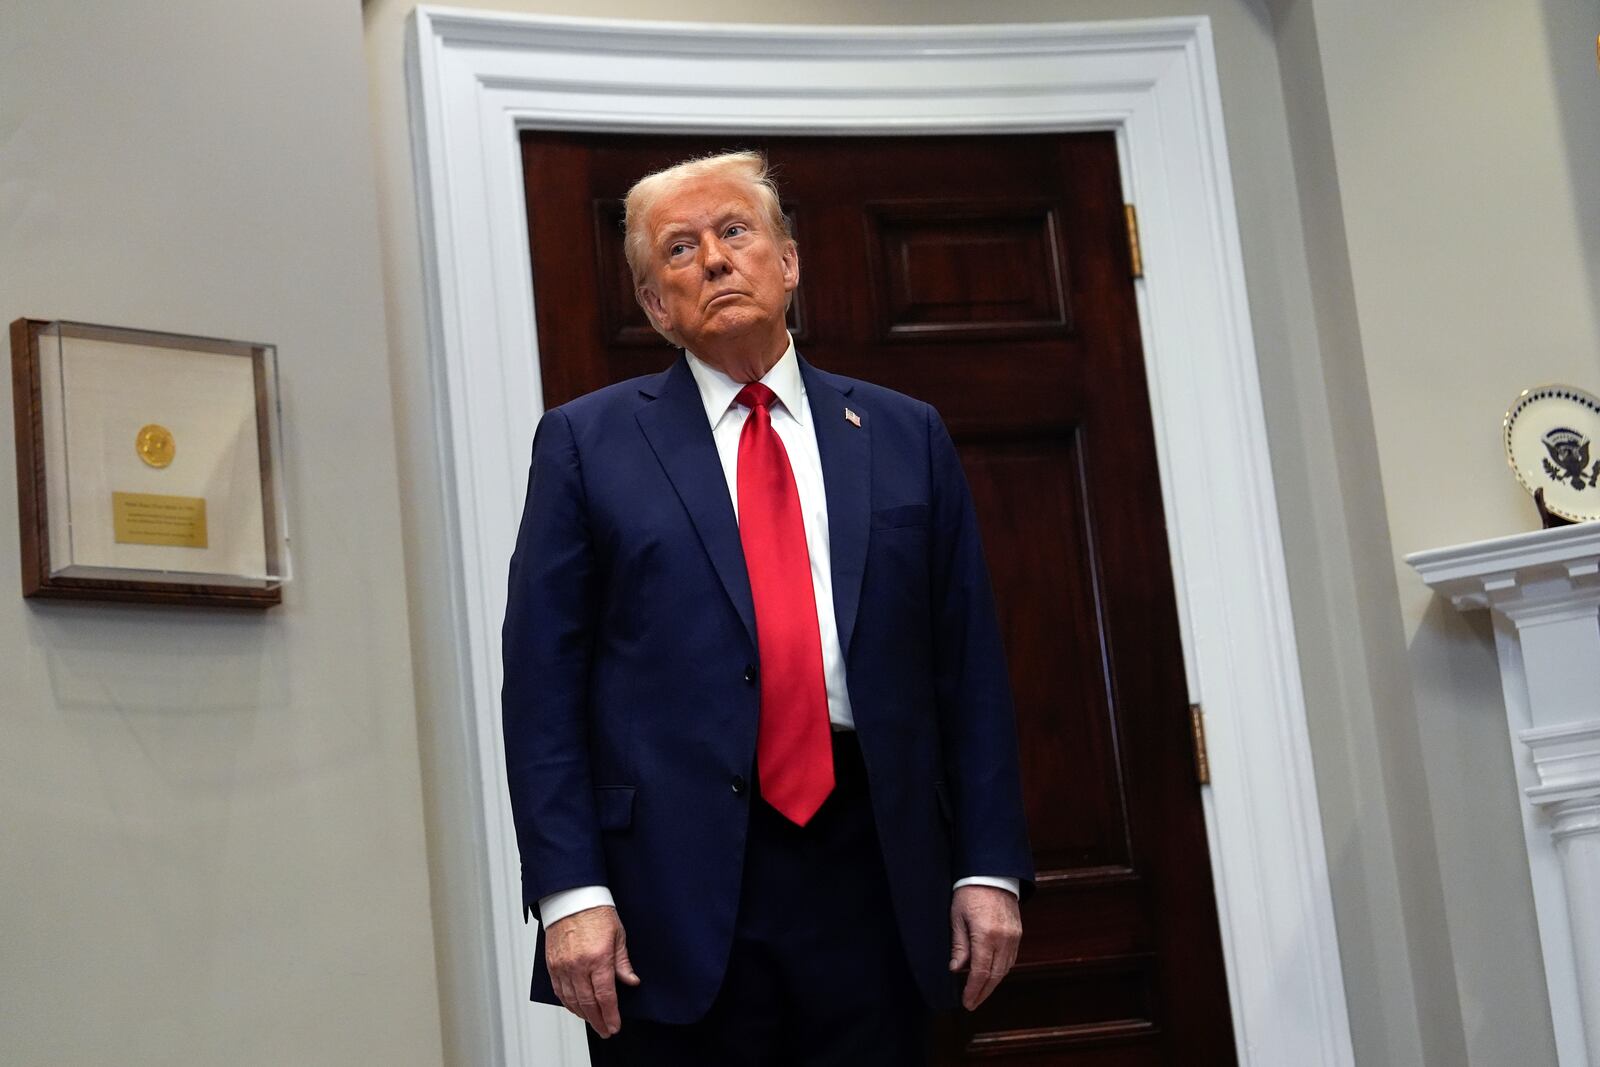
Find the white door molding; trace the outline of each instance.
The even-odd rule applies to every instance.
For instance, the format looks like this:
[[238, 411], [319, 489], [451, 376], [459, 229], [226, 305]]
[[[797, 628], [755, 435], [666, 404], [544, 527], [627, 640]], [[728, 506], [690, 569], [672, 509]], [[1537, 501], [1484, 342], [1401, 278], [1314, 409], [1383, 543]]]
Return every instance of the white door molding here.
[[1177, 19], [1108, 23], [914, 27], [820, 27], [633, 22], [498, 14], [420, 7], [413, 16], [408, 69], [439, 450], [455, 541], [449, 574], [461, 671], [462, 765], [477, 768], [474, 780], [442, 784], [478, 794], [482, 822], [473, 828], [484, 858], [493, 943], [481, 949], [507, 1064], [582, 1064], [583, 1038], [575, 1020], [526, 1002], [533, 934], [522, 922], [518, 858], [507, 806], [498, 712], [499, 632], [533, 429], [542, 406], [518, 130], [523, 129], [844, 134], [985, 133], [1111, 129], [1118, 135], [1125, 191], [1140, 211], [1145, 278], [1137, 285], [1165, 509], [1191, 698], [1204, 704], [1213, 784], [1203, 796], [1240, 1062], [1261, 1067], [1349, 1065], [1353, 1059], [1239, 244], [1209, 20]]

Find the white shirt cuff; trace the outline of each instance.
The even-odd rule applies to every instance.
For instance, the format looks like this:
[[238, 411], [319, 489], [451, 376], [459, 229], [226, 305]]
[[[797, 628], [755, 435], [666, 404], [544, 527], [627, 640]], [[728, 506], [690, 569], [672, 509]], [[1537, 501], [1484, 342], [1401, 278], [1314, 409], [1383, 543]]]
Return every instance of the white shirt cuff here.
[[1014, 877], [991, 876], [972, 876], [957, 880], [954, 884], [954, 888], [958, 889], [966, 885], [982, 885], [1005, 889], [1014, 895], [1020, 898], [1020, 880]]
[[603, 906], [615, 906], [612, 895], [606, 886], [584, 886], [556, 892], [540, 898], [539, 907], [542, 925], [547, 929], [559, 920], [577, 912]]

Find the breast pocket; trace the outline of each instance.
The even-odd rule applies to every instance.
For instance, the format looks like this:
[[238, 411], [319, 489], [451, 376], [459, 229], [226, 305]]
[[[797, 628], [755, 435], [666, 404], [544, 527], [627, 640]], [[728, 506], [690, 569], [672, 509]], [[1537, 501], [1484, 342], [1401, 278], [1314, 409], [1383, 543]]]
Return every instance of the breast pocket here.
[[926, 504], [914, 503], [873, 510], [871, 517], [871, 528], [875, 530], [883, 530], [909, 527], [926, 526], [928, 522], [929, 510]]

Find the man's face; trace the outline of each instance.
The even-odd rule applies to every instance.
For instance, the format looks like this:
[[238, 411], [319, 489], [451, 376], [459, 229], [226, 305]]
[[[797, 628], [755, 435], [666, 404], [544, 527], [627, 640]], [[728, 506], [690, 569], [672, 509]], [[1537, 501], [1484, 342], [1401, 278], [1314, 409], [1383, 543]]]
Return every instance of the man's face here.
[[783, 337], [787, 295], [798, 285], [798, 255], [795, 245], [780, 232], [773, 232], [756, 198], [743, 181], [714, 177], [684, 183], [659, 198], [646, 218], [645, 231], [649, 240], [646, 279], [640, 288], [641, 302], [657, 327], [674, 333], [685, 347], [708, 359], [746, 345], [769, 349]]

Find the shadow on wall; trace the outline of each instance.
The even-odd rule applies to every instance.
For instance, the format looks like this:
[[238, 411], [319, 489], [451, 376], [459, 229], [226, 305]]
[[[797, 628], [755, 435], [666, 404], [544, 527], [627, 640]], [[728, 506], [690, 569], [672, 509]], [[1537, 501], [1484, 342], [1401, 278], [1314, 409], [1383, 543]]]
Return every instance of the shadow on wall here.
[[[283, 762], [241, 762], [237, 756], [290, 707], [291, 680], [281, 625], [269, 616], [220, 611], [186, 612], [147, 606], [35, 601], [28, 607], [35, 648], [42, 650], [56, 717], [85, 750], [104, 764], [106, 788], [121, 780], [180, 791], [234, 791], [305, 774], [305, 758], [341, 760], [340, 754], [311, 746], [271, 748]], [[249, 766], [248, 780], [241, 780], [241, 766]]]
[[1476, 1063], [1556, 1064], [1556, 1056], [1520, 812], [1520, 799], [1514, 769], [1491, 615], [1488, 611], [1459, 612], [1446, 597], [1434, 595], [1409, 646], [1425, 769], [1433, 813], [1446, 922], [1457, 973], [1467, 978], [1458, 984], [1462, 1023]]
[[1596, 38], [1600, 33], [1600, 5], [1588, 0], [1542, 0], [1543, 17], [1550, 54], [1554, 94], [1559, 111], [1567, 171], [1574, 193], [1575, 225], [1591, 284], [1585, 287], [1590, 294], [1592, 320], [1591, 333], [1600, 338], [1600, 236], [1600, 71], [1596, 62]]

